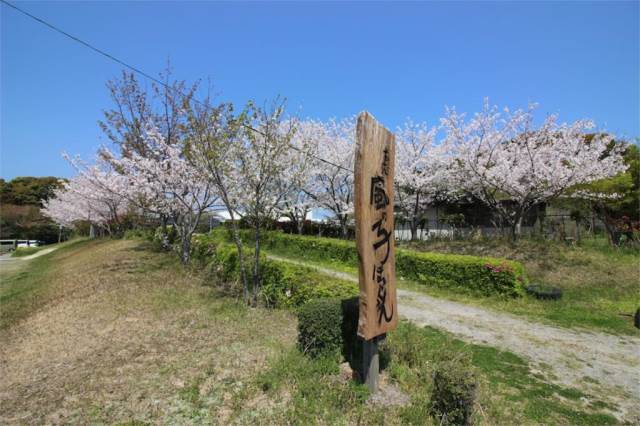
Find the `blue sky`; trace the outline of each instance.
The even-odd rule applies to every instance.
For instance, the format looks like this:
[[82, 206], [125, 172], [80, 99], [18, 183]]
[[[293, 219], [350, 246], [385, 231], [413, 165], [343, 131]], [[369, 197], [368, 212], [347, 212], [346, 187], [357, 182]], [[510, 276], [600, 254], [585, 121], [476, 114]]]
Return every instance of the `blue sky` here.
[[[497, 2], [351, 3], [133, 2], [51, 2], [15, 2], [22, 8], [154, 75], [161, 71], [170, 57], [176, 77], [183, 79], [211, 78], [222, 99], [242, 104], [251, 98], [260, 102], [278, 95], [287, 96], [292, 112], [321, 119], [350, 115], [366, 109], [392, 129], [409, 116], [435, 125], [447, 104], [468, 113], [480, 109], [485, 95], [498, 106], [525, 107], [530, 100], [540, 103], [539, 115], [558, 113], [562, 121], [591, 118], [602, 128], [627, 137], [640, 137], [639, 2]], [[103, 110], [111, 105], [104, 82], [119, 75], [122, 67], [2, 5], [1, 12], [1, 149], [0, 176], [69, 176], [74, 172], [59, 155], [63, 151], [91, 158], [97, 147], [108, 142], [97, 126]]]

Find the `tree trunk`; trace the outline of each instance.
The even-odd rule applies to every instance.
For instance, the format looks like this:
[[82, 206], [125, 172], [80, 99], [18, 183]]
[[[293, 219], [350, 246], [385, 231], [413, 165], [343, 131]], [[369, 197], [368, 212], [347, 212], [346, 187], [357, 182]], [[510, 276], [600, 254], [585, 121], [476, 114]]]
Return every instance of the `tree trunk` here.
[[93, 226], [93, 223], [90, 224], [89, 237], [92, 239], [96, 238], [96, 234], [94, 225]]
[[513, 219], [507, 218], [504, 219], [506, 220], [509, 225], [510, 233], [510, 235], [512, 242], [518, 241], [517, 240], [520, 235], [521, 223], [522, 219], [522, 215], [518, 214], [516, 214], [516, 215]]
[[411, 241], [415, 241], [417, 238], [417, 225], [413, 220], [410, 224], [411, 238], [410, 236]]
[[517, 236], [518, 238], [517, 231], [517, 227], [516, 222], [513, 222], [510, 227], [510, 234], [512, 242], [518, 241], [517, 240]]
[[191, 234], [189, 232], [189, 235], [183, 235], [181, 245], [181, 260], [184, 265], [188, 264], [190, 259], [191, 238]]
[[344, 240], [348, 239], [348, 226], [347, 221], [348, 223], [348, 219], [345, 214], [340, 220], [342, 237]]
[[260, 224], [258, 220], [256, 220], [255, 237], [255, 256], [254, 263], [253, 286], [253, 297], [252, 306], [257, 308], [257, 303], [260, 280]]
[[419, 191], [416, 195], [416, 201], [414, 205], [413, 213], [410, 226], [411, 228], [411, 241], [415, 241], [417, 238], [418, 219], [419, 205]]
[[232, 213], [230, 213], [232, 224], [231, 229], [233, 237], [238, 253], [238, 258], [240, 270], [241, 279], [243, 288], [243, 299], [246, 303], [249, 299], [249, 294], [248, 281], [245, 266], [243, 251], [243, 245], [240, 237], [238, 228], [237, 224], [234, 219]]

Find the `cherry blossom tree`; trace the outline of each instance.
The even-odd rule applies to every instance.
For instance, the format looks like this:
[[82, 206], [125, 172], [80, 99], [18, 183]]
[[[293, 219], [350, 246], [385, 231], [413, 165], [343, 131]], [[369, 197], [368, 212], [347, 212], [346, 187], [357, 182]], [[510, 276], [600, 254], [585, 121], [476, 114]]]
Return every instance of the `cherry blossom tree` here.
[[452, 199], [455, 195], [455, 189], [451, 183], [451, 170], [454, 158], [447, 143], [436, 144], [437, 127], [430, 128], [424, 123], [415, 123], [409, 119], [396, 132], [396, 163], [395, 182], [397, 187], [396, 196], [396, 206], [403, 218], [407, 220], [410, 226], [412, 240], [417, 239], [417, 230], [427, 207], [437, 200]]
[[181, 258], [183, 263], [189, 263], [191, 247], [191, 238], [202, 214], [216, 202], [218, 194], [213, 185], [209, 182], [207, 174], [199, 168], [193, 166], [185, 157], [184, 148], [181, 143], [169, 144], [155, 127], [148, 127], [144, 140], [144, 156], [134, 151], [127, 156], [119, 158], [104, 147], [100, 154], [128, 179], [127, 193], [129, 200], [148, 211], [168, 217], [178, 232], [181, 242]]
[[249, 285], [245, 265], [243, 245], [240, 235], [237, 219], [241, 216], [239, 212], [239, 194], [243, 189], [239, 180], [238, 163], [236, 158], [238, 149], [235, 145], [239, 144], [244, 134], [244, 127], [246, 119], [246, 110], [236, 115], [231, 104], [213, 105], [208, 97], [203, 102], [196, 104], [186, 104], [188, 117], [187, 146], [188, 157], [192, 165], [206, 173], [207, 179], [216, 189], [229, 215], [232, 234], [237, 248], [244, 301], [250, 301]]
[[73, 166], [77, 170], [77, 175], [55, 190], [52, 198], [43, 202], [43, 214], [49, 217], [57, 223], [64, 226], [73, 227], [75, 222], [85, 220], [90, 222], [92, 237], [94, 233], [92, 225], [97, 225], [105, 230], [110, 235], [118, 231], [122, 216], [127, 213], [129, 205], [124, 193], [127, 187], [127, 181], [125, 177], [115, 172], [106, 162], [99, 159], [96, 163], [91, 165], [84, 162], [78, 157], [72, 158], [65, 154], [64, 156]]
[[127, 156], [131, 153], [136, 153], [142, 156], [147, 156], [148, 141], [146, 137], [146, 128], [149, 123], [154, 123], [158, 131], [169, 144], [180, 143], [183, 139], [187, 117], [184, 106], [193, 102], [195, 93], [199, 87], [198, 83], [190, 85], [184, 81], [173, 79], [170, 63], [158, 77], [163, 84], [152, 82], [149, 88], [145, 88], [136, 77], [134, 72], [123, 71], [121, 77], [109, 80], [107, 86], [112, 102], [112, 108], [104, 110], [104, 119], [99, 121], [99, 126], [105, 134], [114, 144], [118, 146], [122, 155]]
[[485, 101], [483, 110], [467, 120], [464, 114], [459, 114], [453, 109], [448, 109], [442, 125], [446, 133], [446, 142], [454, 146], [457, 157], [456, 184], [493, 209], [510, 229], [512, 238], [516, 239], [519, 234], [523, 217], [534, 206], [554, 199], [571, 187], [615, 175], [624, 170], [621, 152], [616, 148], [603, 157], [613, 139], [609, 134], [598, 133], [588, 140], [585, 136], [595, 128], [594, 122], [587, 120], [580, 120], [573, 123], [559, 123], [555, 115], [548, 116], [538, 127], [534, 123], [534, 105], [530, 105], [528, 109], [512, 111], [506, 108], [502, 112]]
[[260, 271], [261, 230], [267, 219], [274, 218], [277, 209], [287, 192], [280, 183], [290, 165], [291, 140], [295, 132], [295, 122], [291, 119], [284, 119], [285, 103], [276, 99], [269, 109], [256, 107], [250, 104], [243, 128], [243, 136], [240, 143], [234, 144], [237, 182], [236, 193], [239, 208], [254, 227], [255, 244], [253, 276], [253, 305], [257, 306], [257, 297], [261, 286]]
[[355, 133], [355, 117], [351, 117], [338, 121], [333, 119], [326, 122], [309, 120], [299, 124], [306, 134], [311, 135], [313, 148], [325, 161], [314, 161], [315, 167], [311, 168], [312, 177], [304, 191], [314, 200], [316, 206], [332, 212], [341, 227], [343, 238], [347, 238], [350, 215], [353, 213], [354, 189], [353, 171], [354, 165]]
[[316, 205], [315, 201], [304, 189], [310, 187], [313, 176], [311, 172], [314, 168], [318, 158], [317, 146], [314, 142], [315, 127], [308, 125], [308, 122], [301, 123], [297, 121], [295, 131], [290, 142], [291, 147], [285, 155], [284, 162], [288, 165], [277, 180], [278, 190], [283, 195], [279, 203], [276, 207], [276, 212], [289, 219], [292, 223], [298, 234], [302, 234], [304, 223], [311, 211]]

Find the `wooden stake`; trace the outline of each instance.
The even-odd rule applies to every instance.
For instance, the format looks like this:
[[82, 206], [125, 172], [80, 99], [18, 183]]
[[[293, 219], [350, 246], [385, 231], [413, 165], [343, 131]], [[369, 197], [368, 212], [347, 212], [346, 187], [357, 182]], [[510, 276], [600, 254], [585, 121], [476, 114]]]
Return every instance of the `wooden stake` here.
[[380, 369], [379, 352], [379, 342], [385, 339], [385, 334], [369, 340], [363, 340], [363, 356], [362, 360], [363, 364], [362, 369], [363, 378], [363, 383], [365, 383], [371, 393], [376, 393], [379, 388], [379, 373]]

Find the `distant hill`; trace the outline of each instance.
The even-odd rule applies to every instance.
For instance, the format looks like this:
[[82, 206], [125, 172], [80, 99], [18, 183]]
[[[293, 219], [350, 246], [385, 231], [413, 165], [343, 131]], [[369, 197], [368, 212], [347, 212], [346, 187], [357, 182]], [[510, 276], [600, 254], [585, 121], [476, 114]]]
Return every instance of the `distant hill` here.
[[42, 200], [46, 200], [53, 194], [53, 190], [61, 185], [59, 177], [17, 177], [9, 181], [0, 178], [0, 239], [32, 239], [44, 241], [48, 243], [58, 241], [58, 227], [40, 213]]

